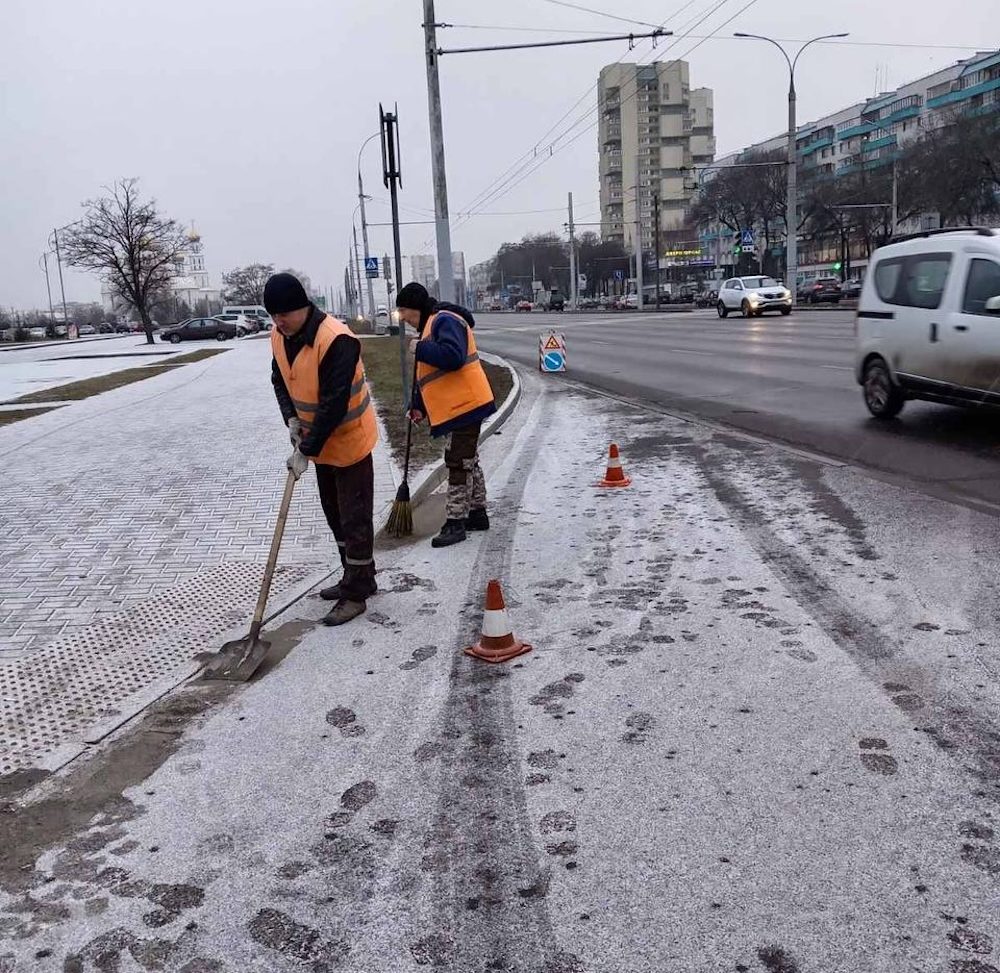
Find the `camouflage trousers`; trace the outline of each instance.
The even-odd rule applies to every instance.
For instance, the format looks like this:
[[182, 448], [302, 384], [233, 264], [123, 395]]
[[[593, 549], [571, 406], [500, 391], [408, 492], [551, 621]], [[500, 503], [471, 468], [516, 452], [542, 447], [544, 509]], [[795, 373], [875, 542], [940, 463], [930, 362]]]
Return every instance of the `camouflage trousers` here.
[[445, 452], [445, 463], [448, 470], [447, 518], [464, 520], [472, 509], [486, 508], [487, 499], [485, 480], [478, 458], [478, 446], [481, 422], [452, 431], [449, 445]]

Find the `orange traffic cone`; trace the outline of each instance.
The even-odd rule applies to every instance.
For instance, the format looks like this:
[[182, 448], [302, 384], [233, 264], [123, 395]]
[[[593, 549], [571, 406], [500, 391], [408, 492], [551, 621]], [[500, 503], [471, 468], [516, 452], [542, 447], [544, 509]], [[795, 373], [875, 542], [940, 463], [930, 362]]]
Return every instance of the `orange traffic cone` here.
[[596, 486], [603, 487], [628, 487], [632, 481], [624, 473], [619, 455], [619, 447], [615, 444], [611, 444], [609, 448], [609, 458], [605, 478], [597, 483]]
[[476, 645], [465, 649], [466, 654], [473, 656], [484, 661], [495, 663], [505, 662], [531, 650], [531, 645], [514, 638], [504, 602], [502, 590], [499, 581], [492, 580], [488, 582], [481, 638]]

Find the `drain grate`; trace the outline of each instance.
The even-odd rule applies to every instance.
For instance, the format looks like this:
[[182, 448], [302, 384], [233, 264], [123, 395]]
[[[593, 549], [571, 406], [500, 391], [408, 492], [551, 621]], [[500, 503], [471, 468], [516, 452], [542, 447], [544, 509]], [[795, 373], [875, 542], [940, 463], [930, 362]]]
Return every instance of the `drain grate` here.
[[[218, 647], [211, 641], [249, 618], [261, 584], [263, 567], [253, 563], [231, 562], [219, 566], [128, 610], [102, 619], [84, 630], [58, 639], [41, 650], [0, 668], [0, 775], [28, 767], [93, 724], [116, 714], [116, 706], [133, 694], [144, 689], [198, 653]], [[278, 566], [273, 580], [271, 597], [300, 584], [317, 571], [317, 564]]]

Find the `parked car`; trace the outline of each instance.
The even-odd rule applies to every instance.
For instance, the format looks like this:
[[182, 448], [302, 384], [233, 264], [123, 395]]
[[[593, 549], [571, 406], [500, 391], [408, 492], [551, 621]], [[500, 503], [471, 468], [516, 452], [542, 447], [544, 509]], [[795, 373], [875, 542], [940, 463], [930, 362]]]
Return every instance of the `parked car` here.
[[726, 318], [730, 312], [740, 311], [746, 318], [763, 315], [765, 311], [778, 311], [784, 315], [790, 314], [792, 309], [792, 293], [775, 279], [767, 276], [750, 276], [730, 279], [724, 282], [718, 292], [717, 311], [720, 318]]
[[378, 304], [376, 307], [376, 319], [381, 318], [389, 318], [389, 311], [387, 306], [383, 304]]
[[260, 330], [260, 326], [257, 320], [256, 316], [247, 316], [241, 313], [233, 312], [224, 312], [214, 316], [216, 320], [220, 320], [233, 324], [236, 328], [237, 336], [243, 337], [249, 334], [256, 333]]
[[33, 339], [46, 338], [46, 329], [43, 327], [33, 327], [28, 330], [29, 337]]
[[826, 303], [838, 304], [843, 296], [840, 279], [836, 277], [821, 277], [804, 283], [799, 290], [798, 301], [811, 304]]
[[695, 297], [695, 303], [696, 307], [701, 308], [715, 307], [718, 302], [718, 293], [716, 290], [700, 291]]
[[161, 333], [161, 340], [176, 344], [183, 340], [202, 340], [215, 338], [220, 341], [238, 337], [237, 326], [231, 321], [223, 320], [218, 317], [202, 317], [189, 319], [177, 325], [164, 329]]
[[83, 324], [79, 326], [78, 333], [81, 336], [89, 336], [98, 334], [97, 329], [93, 324]]
[[503, 306], [502, 302], [498, 301], [492, 301], [489, 306], [489, 312], [499, 312], [503, 310]]
[[515, 306], [515, 312], [531, 312], [533, 309], [533, 305], [531, 301], [524, 299], [517, 302]]
[[1000, 230], [969, 228], [925, 232], [875, 250], [867, 273], [857, 311], [855, 377], [862, 387], [865, 404], [873, 416], [882, 420], [896, 416], [909, 398], [959, 405], [1000, 405]]
[[129, 324], [125, 323], [119, 323], [114, 326], [114, 332], [120, 334], [125, 334], [130, 333], [130, 328]]
[[854, 299], [859, 297], [863, 286], [863, 281], [857, 277], [843, 282], [841, 289], [843, 298]]

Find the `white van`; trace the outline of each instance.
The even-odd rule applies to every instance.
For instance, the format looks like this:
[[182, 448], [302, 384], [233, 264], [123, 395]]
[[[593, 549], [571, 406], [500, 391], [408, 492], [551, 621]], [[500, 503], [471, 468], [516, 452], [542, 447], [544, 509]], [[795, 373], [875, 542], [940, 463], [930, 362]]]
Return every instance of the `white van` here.
[[256, 321], [259, 326], [259, 330], [269, 330], [273, 323], [268, 313], [264, 307], [260, 305], [254, 305], [250, 306], [224, 306], [222, 314], [239, 314]]
[[891, 418], [899, 413], [907, 399], [920, 399], [956, 405], [983, 404], [1000, 405], [1000, 231], [983, 227], [928, 231], [876, 250], [862, 288], [856, 322], [856, 375], [869, 410], [876, 418]]

